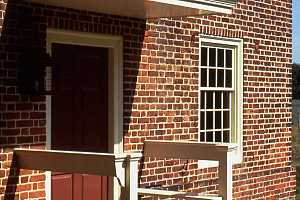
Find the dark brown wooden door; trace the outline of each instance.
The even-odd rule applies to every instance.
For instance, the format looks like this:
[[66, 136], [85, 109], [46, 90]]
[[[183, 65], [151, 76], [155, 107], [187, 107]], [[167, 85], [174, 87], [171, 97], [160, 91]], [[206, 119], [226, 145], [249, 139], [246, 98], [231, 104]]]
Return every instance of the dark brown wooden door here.
[[[53, 58], [56, 63], [53, 76], [53, 81], [55, 89], [55, 93], [52, 98], [52, 105], [51, 124], [52, 122], [51, 148], [58, 150], [93, 152], [108, 152], [108, 49], [104, 48], [80, 46], [78, 45], [53, 44], [52, 49]], [[54, 173], [52, 175], [52, 200], [107, 200], [107, 177], [77, 174], [63, 173]]]

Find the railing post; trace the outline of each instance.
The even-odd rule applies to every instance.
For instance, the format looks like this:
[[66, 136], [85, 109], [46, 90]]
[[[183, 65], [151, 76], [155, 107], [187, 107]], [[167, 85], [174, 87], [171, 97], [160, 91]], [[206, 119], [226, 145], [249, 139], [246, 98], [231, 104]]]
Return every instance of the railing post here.
[[232, 194], [233, 196], [232, 187], [232, 175], [233, 177], [232, 168], [232, 152], [228, 151], [230, 152], [222, 152], [222, 154], [221, 158], [219, 162], [219, 186], [220, 194], [223, 198], [223, 200], [232, 200]]
[[126, 184], [125, 188], [126, 194], [126, 200], [138, 200], [138, 161], [140, 160], [141, 156], [141, 154], [132, 154], [127, 156], [126, 171]]

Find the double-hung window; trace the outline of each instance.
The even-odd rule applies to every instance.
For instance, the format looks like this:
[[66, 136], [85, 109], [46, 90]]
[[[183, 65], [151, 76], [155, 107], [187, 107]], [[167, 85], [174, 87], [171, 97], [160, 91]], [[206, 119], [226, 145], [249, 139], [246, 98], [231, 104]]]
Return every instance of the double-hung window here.
[[242, 152], [242, 95], [243, 80], [242, 76], [243, 68], [243, 55], [242, 40], [238, 39], [225, 38], [205, 36], [200, 36], [200, 49], [199, 72], [199, 142], [238, 144], [238, 150], [236, 153], [237, 160], [241, 160]]

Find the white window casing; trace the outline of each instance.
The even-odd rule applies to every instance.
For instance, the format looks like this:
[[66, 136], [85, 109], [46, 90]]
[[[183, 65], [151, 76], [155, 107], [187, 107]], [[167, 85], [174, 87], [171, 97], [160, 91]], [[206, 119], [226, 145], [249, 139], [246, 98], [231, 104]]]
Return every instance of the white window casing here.
[[[210, 143], [220, 143], [235, 144], [239, 146], [234, 153], [233, 164], [238, 164], [242, 162], [243, 158], [243, 86], [243, 40], [235, 38], [227, 38], [214, 36], [200, 35], [199, 48], [199, 120], [199, 142]], [[216, 167], [218, 166], [218, 161], [198, 161], [199, 168]], [[226, 61], [226, 51], [230, 52], [231, 51], [232, 61], [231, 67], [228, 68]], [[223, 67], [219, 66], [219, 52], [223, 52]], [[228, 128], [224, 124], [224, 113], [226, 113], [228, 117]], [[226, 77], [226, 73], [232, 75], [231, 84]], [[211, 47], [211, 53], [215, 52], [214, 56], [215, 60], [208, 56]], [[223, 84], [219, 80], [218, 73], [223, 74]], [[228, 95], [228, 107], [224, 103], [225, 95]], [[207, 55], [206, 59], [206, 66], [202, 66], [205, 61], [201, 59]], [[211, 62], [215, 62], [215, 66], [211, 66]], [[212, 81], [208, 80], [212, 77]], [[202, 79], [206, 79], [203, 83]], [[216, 100], [220, 98], [220, 102]], [[202, 50], [207, 52], [202, 52]]]

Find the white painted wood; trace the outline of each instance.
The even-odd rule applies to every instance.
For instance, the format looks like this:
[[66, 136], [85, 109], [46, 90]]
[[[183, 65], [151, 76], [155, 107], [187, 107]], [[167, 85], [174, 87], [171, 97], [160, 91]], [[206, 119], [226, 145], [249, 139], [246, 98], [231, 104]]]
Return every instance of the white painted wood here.
[[118, 182], [120, 186], [125, 187], [126, 181], [126, 175], [125, 168], [124, 164], [126, 160], [125, 159], [124, 157], [120, 157], [120, 158], [115, 159], [115, 169], [116, 175], [113, 177], [116, 177]]
[[[213, 112], [213, 140], [214, 144], [216, 142], [215, 138], [216, 122], [215, 123], [216, 119], [216, 111], [215, 113], [216, 109], [215, 107], [216, 102], [215, 95], [215, 90], [213, 93], [213, 110], [212, 108]], [[217, 86], [217, 77], [216, 73], [217, 75], [217, 70], [214, 71], [216, 71], [215, 74], [215, 83]], [[216, 66], [217, 64], [217, 56], [216, 57]], [[217, 55], [217, 53], [215, 54]]]
[[163, 159], [166, 158], [178, 158], [182, 159], [205, 160], [210, 160], [219, 161], [223, 159], [223, 154], [220, 152], [228, 152], [236, 150], [237, 145], [231, 144], [224, 144], [202, 143], [194, 142], [172, 141], [158, 141], [146, 140], [144, 143], [144, 157], [154, 157]]
[[[200, 160], [204, 159], [205, 160], [217, 161], [220, 163], [219, 172], [219, 180], [220, 196], [222, 196], [224, 200], [232, 200], [232, 169], [234, 153], [237, 149], [237, 145], [231, 144], [225, 144], [203, 143], [183, 141], [157, 141], [145, 140], [144, 143], [144, 157], [153, 157], [162, 159], [169, 158], [176, 158], [185, 159]], [[167, 195], [168, 193], [161, 191], [154, 191], [148, 190], [149, 194], [159, 195], [158, 192], [165, 193], [162, 195]]]
[[16, 155], [17, 163], [18, 167], [22, 169], [37, 170], [44, 170], [56, 172], [61, 172], [76, 173], [96, 175], [105, 176], [110, 176], [117, 177], [121, 185], [125, 186], [125, 170], [123, 166], [123, 162], [125, 161], [125, 157], [118, 157], [113, 154], [101, 153], [74, 152], [70, 151], [39, 150], [16, 149], [15, 148], [14, 153]]
[[175, 16], [185, 16], [204, 15], [220, 13], [230, 14], [232, 13], [232, 9], [237, 1], [238, 0], [196, 0], [192, 1], [188, 0], [125, 0], [109, 0], [111, 1], [103, 0], [38, 0], [24, 0], [30, 2], [61, 7], [71, 8], [81, 10], [91, 11], [101, 13], [132, 17], [144, 19], [147, 18], [168, 17]]
[[[117, 177], [119, 182], [124, 187], [125, 185], [125, 194], [123, 194], [127, 200], [138, 200], [138, 194], [149, 194], [161, 196], [176, 197], [180, 196], [189, 199], [213, 199], [217, 200], [221, 198], [214, 196], [198, 195], [182, 192], [167, 191], [147, 189], [138, 189], [138, 162], [142, 155], [140, 154], [136, 154], [117, 156], [113, 154], [101, 153], [76, 152], [68, 151], [39, 150], [15, 149], [14, 152], [16, 156], [19, 168], [35, 170], [44, 170], [60, 172], [79, 173], [106, 176], [112, 176]], [[220, 161], [219, 183], [220, 187], [220, 193], [224, 200], [232, 200], [232, 164], [231, 155], [236, 146], [232, 145], [218, 144], [220, 145], [213, 144], [189, 142], [163, 141], [145, 141], [144, 156], [162, 158], [202, 159], [201, 157], [207, 158], [203, 155], [208, 154], [215, 160]], [[124, 166], [126, 160], [126, 169], [124, 169], [125, 165]], [[204, 151], [206, 153], [199, 153]]]
[[[46, 149], [51, 149], [51, 128], [52, 130], [51, 123], [52, 125], [51, 118], [51, 96], [47, 95], [46, 96]], [[51, 173], [50, 171], [46, 171], [45, 173], [46, 175], [45, 186], [46, 200], [50, 200], [52, 199], [51, 196]], [[47, 50], [49, 54], [49, 49], [47, 49]], [[51, 53], [50, 54], [51, 56]]]
[[125, 195], [126, 200], [138, 200], [138, 162], [142, 156], [141, 154], [132, 155], [134, 154], [127, 156], [126, 169], [126, 180]]
[[182, 198], [191, 200], [195, 199], [200, 200], [222, 200], [222, 197], [219, 197], [215, 195], [205, 195], [197, 193], [182, 192], [176, 191], [160, 190], [156, 189], [138, 188], [138, 193], [143, 195], [147, 195], [163, 197], [174, 198]]
[[[204, 103], [205, 101], [204, 106], [204, 130], [208, 129], [207, 128], [207, 92], [204, 92]], [[207, 72], [207, 85], [209, 82], [209, 78], [208, 73], [209, 75], [208, 69]], [[207, 142], [207, 134], [204, 134], [204, 141]], [[199, 139], [200, 142], [200, 137], [198, 137]], [[208, 55], [210, 54], [208, 53], [207, 53]], [[209, 62], [208, 60], [207, 63]], [[199, 91], [202, 92], [204, 91]], [[201, 110], [200, 108], [199, 110]]]
[[232, 200], [232, 194], [233, 196], [232, 188], [233, 190], [232, 185], [233, 185], [232, 178], [233, 174], [232, 173], [232, 162], [233, 155], [232, 157], [232, 152], [223, 152], [223, 159], [220, 160], [219, 164], [219, 177], [218, 182], [219, 180], [219, 186], [220, 194], [223, 198], [223, 200]]

